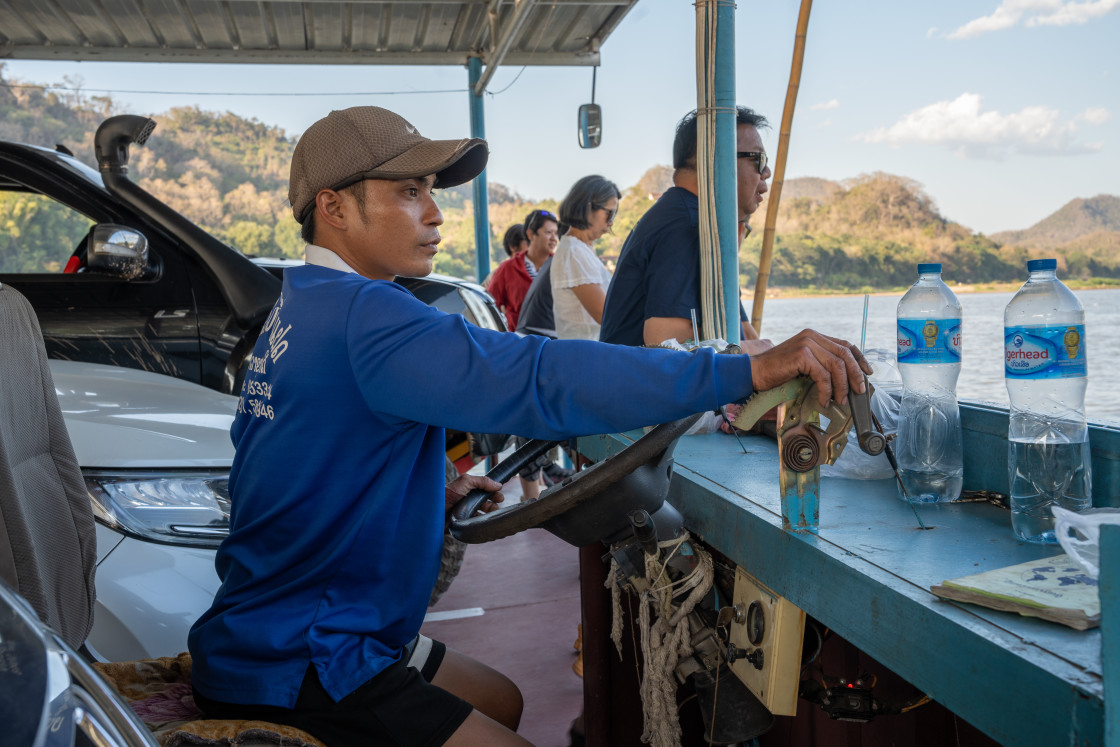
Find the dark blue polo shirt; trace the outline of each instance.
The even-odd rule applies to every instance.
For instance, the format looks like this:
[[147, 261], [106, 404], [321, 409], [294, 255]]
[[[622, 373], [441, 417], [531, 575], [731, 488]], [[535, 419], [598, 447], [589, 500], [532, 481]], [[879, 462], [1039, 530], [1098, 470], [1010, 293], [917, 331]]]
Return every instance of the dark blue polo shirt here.
[[[699, 258], [700, 243], [698, 197], [686, 189], [671, 186], [639, 221], [624, 243], [605, 301], [600, 340], [609, 343], [639, 346], [644, 344], [643, 331], [645, 320], [654, 317], [675, 317], [690, 319], [692, 310], [696, 312], [698, 326], [702, 321]], [[740, 318], [745, 319], [744, 311], [740, 306]]]

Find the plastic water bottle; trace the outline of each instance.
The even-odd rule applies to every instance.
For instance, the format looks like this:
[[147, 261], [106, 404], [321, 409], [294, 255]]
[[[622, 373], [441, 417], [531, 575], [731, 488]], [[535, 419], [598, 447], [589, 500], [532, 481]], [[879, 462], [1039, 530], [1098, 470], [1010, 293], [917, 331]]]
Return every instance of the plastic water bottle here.
[[918, 280], [901, 299], [897, 308], [897, 357], [903, 388], [895, 450], [901, 481], [906, 490], [899, 489], [900, 497], [916, 502], [947, 502], [959, 498], [963, 480], [963, 465], [960, 415], [955, 390], [961, 364], [961, 306], [953, 293], [941, 279], [941, 263], [918, 264]]
[[1008, 463], [1013, 531], [1020, 540], [1037, 543], [1056, 543], [1052, 504], [1077, 512], [1091, 505], [1091, 465], [1084, 402], [1087, 379], [1084, 315], [1080, 301], [1055, 275], [1056, 259], [1029, 260], [1027, 281], [1007, 305], [1004, 316], [1005, 346], [1005, 377], [1010, 400]]

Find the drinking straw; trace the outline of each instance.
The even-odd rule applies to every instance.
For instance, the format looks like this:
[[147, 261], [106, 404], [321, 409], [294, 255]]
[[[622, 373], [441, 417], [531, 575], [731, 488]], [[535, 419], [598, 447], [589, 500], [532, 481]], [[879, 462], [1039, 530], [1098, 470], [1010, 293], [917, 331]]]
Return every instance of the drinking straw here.
[[865, 347], [869, 304], [869, 294], [865, 294], [864, 298], [863, 315], [860, 350], [862, 352], [866, 351]]

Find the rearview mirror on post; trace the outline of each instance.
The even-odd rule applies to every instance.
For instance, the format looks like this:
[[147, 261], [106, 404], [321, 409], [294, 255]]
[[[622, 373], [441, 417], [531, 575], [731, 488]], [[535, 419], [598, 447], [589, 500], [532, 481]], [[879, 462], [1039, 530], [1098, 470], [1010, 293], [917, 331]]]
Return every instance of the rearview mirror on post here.
[[602, 121], [601, 107], [596, 103], [580, 105], [578, 115], [578, 130], [580, 147], [586, 149], [598, 147], [601, 141]]

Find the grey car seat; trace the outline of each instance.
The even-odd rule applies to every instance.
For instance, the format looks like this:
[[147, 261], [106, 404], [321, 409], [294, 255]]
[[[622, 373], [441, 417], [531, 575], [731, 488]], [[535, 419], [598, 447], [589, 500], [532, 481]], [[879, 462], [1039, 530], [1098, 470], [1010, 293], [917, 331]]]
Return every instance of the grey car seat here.
[[0, 490], [0, 576], [29, 602], [37, 614], [76, 650], [82, 645], [92, 626], [96, 548], [94, 521], [90, 502], [59, 408], [37, 318], [28, 301], [13, 288], [0, 284]]
[[[0, 284], [0, 578], [27, 600], [41, 620], [52, 628], [72, 650], [80, 649], [92, 626], [95, 595], [96, 534], [91, 503], [63, 420], [48, 364], [40, 327], [30, 303], [12, 287]], [[194, 744], [285, 745], [292, 747], [322, 747], [321, 743], [295, 728], [256, 721], [224, 721], [200, 719], [195, 708], [189, 716], [156, 723], [144, 718], [162, 745]], [[167, 701], [172, 688], [189, 687], [190, 656], [185, 653], [173, 658], [93, 665], [138, 712], [159, 712], [150, 703]]]

